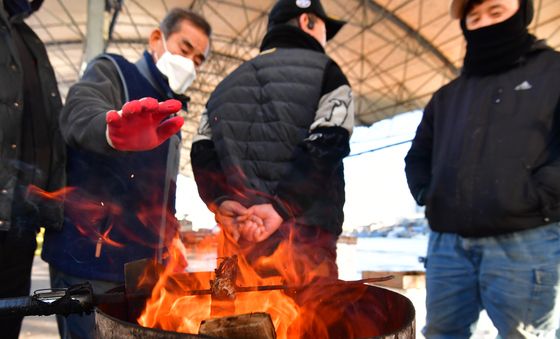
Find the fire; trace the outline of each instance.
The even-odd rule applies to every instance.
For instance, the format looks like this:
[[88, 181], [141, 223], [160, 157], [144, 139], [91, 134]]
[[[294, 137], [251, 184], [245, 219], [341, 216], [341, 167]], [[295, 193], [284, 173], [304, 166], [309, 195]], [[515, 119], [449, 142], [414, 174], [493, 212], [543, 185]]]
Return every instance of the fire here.
[[[345, 305], [359, 299], [363, 293], [363, 289], [344, 290], [337, 286], [332, 275], [332, 263], [312, 260], [318, 246], [316, 242], [304, 243], [294, 243], [294, 233], [289, 231], [282, 241], [264, 249], [265, 254], [250, 262], [246, 255], [254, 248], [250, 246], [240, 246], [229, 240], [221, 233], [218, 241], [218, 254], [221, 258], [237, 255], [237, 275], [234, 283], [238, 288], [233, 299], [217, 300], [209, 292], [192, 295], [191, 291], [211, 291], [211, 280], [217, 280], [214, 272], [200, 272], [186, 273], [188, 263], [186, 257], [194, 251], [198, 256], [216, 249], [216, 240], [208, 238], [198, 242], [195, 248], [186, 249], [184, 243], [175, 233], [177, 227], [169, 227], [164, 235], [163, 241], [167, 248], [164, 258], [166, 264], [151, 277], [147, 275], [139, 282], [139, 286], [150, 286], [151, 295], [137, 321], [142, 326], [171, 331], [197, 334], [202, 320], [227, 316], [261, 312], [269, 314], [278, 338], [327, 338], [354, 337], [355, 331], [348, 325], [344, 335], [333, 335], [331, 328], [343, 316]], [[76, 223], [77, 228], [84, 237], [103, 245], [121, 247], [125, 245], [111, 239], [111, 234], [122, 211], [118, 205], [97, 201], [78, 189], [68, 188], [53, 193], [45, 192], [35, 187], [30, 187], [30, 193], [38, 198], [65, 201], [66, 212]], [[139, 210], [138, 218], [147, 226], [155, 225], [153, 232], [162, 235], [157, 226], [161, 225], [161, 213], [147, 208]], [[131, 243], [144, 243], [132, 230], [126, 233]], [[94, 228], [102, 220], [113, 220], [105, 229]], [[251, 246], [259, 249], [270, 245], [265, 241]], [[167, 225], [173, 224], [172, 216], [165, 216]], [[331, 300], [337, 300], [344, 295], [340, 302], [325, 302]], [[126, 225], [119, 225], [119, 230], [126, 230]], [[107, 219], [108, 214], [113, 218]], [[332, 299], [333, 294], [338, 298]]]
[[107, 218], [107, 214], [120, 214], [122, 210], [118, 206], [107, 203], [97, 202], [82, 191], [74, 187], [66, 187], [54, 192], [47, 192], [33, 185], [29, 185], [27, 190], [31, 199], [46, 200], [56, 201], [65, 204], [65, 214], [74, 220], [78, 231], [82, 236], [93, 241], [97, 241], [98, 244], [102, 243], [109, 246], [118, 247], [124, 247], [122, 243], [112, 240], [110, 234], [114, 227], [113, 223], [109, 223], [105, 229], [100, 229], [94, 226], [98, 224], [100, 220]]
[[[217, 298], [212, 289], [218, 279], [214, 272], [198, 272], [186, 273], [188, 256], [197, 255], [207, 255], [209, 251], [216, 251], [216, 239], [210, 236], [187, 249], [183, 241], [175, 234], [178, 228], [174, 227], [161, 231], [160, 224], [174, 225], [173, 217], [165, 214], [165, 221], [158, 211], [147, 208], [139, 211], [138, 218], [149, 226], [155, 225], [153, 232], [163, 236], [167, 251], [162, 258], [166, 266], [156, 266], [157, 270], [151, 276], [148, 269], [137, 285], [139, 291], [151, 291], [151, 295], [137, 321], [142, 326], [183, 333], [198, 333], [202, 321], [214, 318], [252, 313], [267, 313], [271, 318], [278, 338], [354, 338], [373, 337], [400, 327], [399, 318], [390, 317], [391, 312], [406, 315], [408, 311], [406, 302], [396, 301], [387, 294], [371, 288], [360, 282], [349, 285], [338, 280], [333, 272], [334, 259], [323, 260], [325, 253], [319, 253], [324, 240], [320, 234], [317, 238], [298, 238], [296, 227], [288, 227], [277, 242], [266, 240], [257, 244], [241, 246], [227, 238], [221, 232], [217, 244], [217, 253], [224, 261], [237, 255], [236, 270], [231, 283], [233, 292], [230, 298]], [[52, 193], [30, 186], [29, 191], [31, 198], [54, 200], [65, 204], [67, 215], [78, 221], [76, 225], [83, 236], [111, 246], [120, 247], [124, 245], [111, 239], [110, 234], [114, 227], [112, 222], [103, 230], [92, 227], [109, 215], [118, 217], [122, 212], [119, 206], [104, 202], [99, 203], [78, 189], [68, 188]], [[259, 256], [249, 259], [253, 250], [258, 250]], [[131, 232], [129, 240], [133, 242], [139, 237]]]
[[[237, 292], [234, 300], [218, 301], [212, 299], [210, 294], [204, 295], [185, 295], [186, 291], [211, 289], [210, 280], [216, 277], [205, 272], [186, 273], [180, 274], [181, 268], [180, 261], [184, 262], [185, 252], [184, 246], [180, 240], [175, 239], [170, 249], [170, 260], [159, 277], [144, 311], [138, 320], [139, 324], [146, 327], [159, 328], [165, 330], [188, 333], [198, 333], [201, 321], [215, 317], [258, 312], [265, 312], [270, 315], [274, 324], [278, 338], [288, 338], [288, 328], [298, 317], [300, 308], [296, 303], [294, 299], [285, 294], [283, 290], [262, 291], [254, 292]], [[246, 262], [245, 258], [241, 257], [238, 263], [239, 275], [237, 282], [240, 286], [260, 286], [277, 285], [280, 281], [278, 277], [262, 277]]]
[[[210, 280], [216, 279], [216, 275], [211, 272], [180, 273], [184, 266], [185, 249], [180, 239], [175, 239], [170, 248], [170, 261], [162, 271], [143, 312], [137, 322], [142, 326], [177, 332], [197, 334], [202, 321], [217, 317], [263, 312], [270, 314], [278, 338], [352, 338], [367, 337], [379, 332], [370, 321], [363, 321], [357, 330], [353, 322], [365, 320], [371, 315], [371, 311], [353, 311], [352, 318], [340, 327], [339, 322], [348, 315], [348, 306], [363, 298], [367, 288], [364, 284], [350, 288], [327, 276], [331, 269], [327, 263], [316, 263], [304, 258], [313, 257], [302, 252], [313, 253], [315, 243], [302, 247], [301, 243], [293, 244], [291, 235], [286, 241], [282, 241], [271, 254], [249, 264], [242, 249], [221, 238], [219, 253], [238, 253], [238, 270], [236, 284], [239, 288], [232, 300], [213, 300], [210, 294], [211, 286]], [[244, 287], [258, 287], [260, 286], [279, 288], [275, 290], [239, 291]], [[189, 295], [190, 291], [209, 291], [204, 295]], [[375, 301], [371, 300], [371, 305], [375, 305]], [[277, 272], [271, 276], [270, 272]]]
[[[100, 245], [121, 248], [125, 246], [123, 242], [115, 240], [113, 234], [117, 228], [120, 233], [125, 235], [128, 244], [135, 244], [156, 249], [170, 242], [177, 233], [178, 226], [176, 218], [168, 211], [162, 214], [162, 208], [155, 200], [150, 202], [149, 198], [156, 195], [148, 195], [139, 207], [136, 216], [144, 228], [142, 232], [138, 232], [137, 225], [128, 226], [123, 215], [125, 214], [121, 205], [110, 201], [101, 201], [84, 190], [77, 187], [66, 187], [54, 192], [48, 192], [30, 184], [27, 189], [30, 197], [33, 201], [49, 200], [64, 203], [64, 213], [72, 222], [81, 236], [97, 244], [99, 252]], [[148, 239], [144, 236], [147, 232], [152, 236]], [[161, 225], [166, 225], [162, 230]], [[96, 257], [100, 256], [96, 252]]]

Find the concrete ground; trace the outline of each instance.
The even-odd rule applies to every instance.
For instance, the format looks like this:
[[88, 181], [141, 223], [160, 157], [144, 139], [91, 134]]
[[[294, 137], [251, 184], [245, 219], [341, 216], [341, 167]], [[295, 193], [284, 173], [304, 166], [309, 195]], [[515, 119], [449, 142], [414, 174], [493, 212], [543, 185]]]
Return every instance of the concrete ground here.
[[[20, 333], [20, 339], [52, 339], [59, 338], [55, 316], [29, 316], [24, 319], [22, 329]], [[416, 312], [416, 318], [417, 338], [424, 338], [420, 332], [424, 323], [425, 311], [424, 303], [425, 295], [425, 289], [419, 288], [420, 289], [396, 290], [396, 291], [405, 295], [413, 302]], [[32, 276], [32, 292], [36, 290], [49, 287], [49, 282], [48, 265], [37, 256], [34, 261]], [[476, 332], [474, 334], [472, 339], [486, 339], [495, 338], [497, 333], [485, 313], [483, 312], [479, 321]]]
[[[22, 326], [20, 333], [20, 339], [49, 339], [60, 338], [57, 327], [55, 316], [31, 316], [25, 317]], [[36, 290], [50, 287], [49, 278], [48, 265], [37, 255], [34, 260], [32, 275], [32, 280], [31, 293]]]

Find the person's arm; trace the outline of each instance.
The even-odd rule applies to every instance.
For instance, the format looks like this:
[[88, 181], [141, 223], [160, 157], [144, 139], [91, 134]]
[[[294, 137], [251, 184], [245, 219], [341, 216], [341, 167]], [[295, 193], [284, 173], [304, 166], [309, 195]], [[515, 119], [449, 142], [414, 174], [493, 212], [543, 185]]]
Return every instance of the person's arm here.
[[411, 193], [417, 204], [421, 206], [425, 205], [425, 195], [431, 180], [431, 164], [432, 154], [433, 132], [433, 98], [425, 109], [422, 119], [418, 127], [410, 149], [405, 158], [405, 171], [409, 188]]
[[354, 107], [351, 88], [344, 74], [336, 63], [331, 62], [326, 69], [322, 89], [322, 93], [316, 113], [308, 135], [296, 148], [291, 168], [279, 183], [272, 205], [284, 220], [300, 214], [307, 209], [319, 198], [324, 195], [326, 186], [332, 178], [334, 173], [342, 166], [342, 161], [350, 152], [349, 141], [354, 122]]
[[87, 67], [81, 79], [71, 87], [68, 93], [66, 103], [61, 113], [60, 120], [60, 126], [64, 139], [70, 146], [103, 154], [109, 154], [117, 152], [107, 143], [106, 132], [106, 116], [107, 112], [121, 107], [126, 99], [118, 73], [113, 63], [107, 59], [99, 58], [93, 60]]
[[240, 237], [239, 228], [241, 224], [247, 223], [247, 208], [231, 198], [233, 196], [228, 188], [226, 178], [221, 166], [212, 138], [212, 132], [208, 120], [207, 110], [204, 110], [201, 117], [201, 122], [192, 143], [190, 156], [192, 169], [199, 195], [208, 208], [215, 214], [215, 219], [218, 224], [224, 231], [227, 237], [231, 237], [232, 241], [237, 242]]
[[542, 204], [543, 211], [547, 216], [552, 214], [557, 210], [560, 203], [560, 136], [558, 131], [560, 130], [560, 97], [559, 99], [554, 112], [555, 118], [555, 122], [552, 128], [552, 141], [550, 143], [549, 150], [545, 153], [547, 158], [543, 160], [544, 164], [540, 165], [534, 170], [533, 179], [536, 185], [537, 193]]
[[216, 212], [221, 203], [226, 200], [230, 200], [225, 175], [222, 169], [212, 138], [212, 132], [208, 120], [207, 110], [203, 111], [199, 127], [193, 141], [190, 154], [193, 173], [200, 197], [212, 212]]
[[177, 100], [172, 99], [159, 103], [155, 98], [143, 98], [139, 100], [132, 100], [124, 103], [124, 95], [117, 69], [109, 60], [99, 58], [92, 61], [88, 66], [81, 80], [70, 89], [66, 105], [61, 114], [60, 120], [62, 132], [67, 143], [74, 147], [103, 154], [111, 154], [115, 151], [146, 151], [155, 148], [180, 130], [183, 123], [183, 118], [177, 116], [167, 119], [169, 115], [181, 110], [181, 103]]

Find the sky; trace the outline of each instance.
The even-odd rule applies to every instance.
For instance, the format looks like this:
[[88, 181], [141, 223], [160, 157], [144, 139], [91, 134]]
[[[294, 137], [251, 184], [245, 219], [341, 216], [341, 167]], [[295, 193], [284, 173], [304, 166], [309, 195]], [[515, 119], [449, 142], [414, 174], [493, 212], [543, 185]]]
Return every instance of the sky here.
[[[372, 224], [391, 225], [403, 218], [410, 218], [422, 216], [409, 192], [404, 171], [404, 158], [410, 147], [410, 142], [405, 142], [412, 139], [422, 115], [419, 111], [399, 115], [376, 123], [369, 127], [355, 127], [351, 139], [351, 154], [344, 160], [346, 188], [345, 221], [343, 229], [347, 231]], [[177, 217], [181, 219], [185, 216], [192, 221], [194, 229], [215, 227], [214, 216], [200, 199], [193, 179], [180, 175], [178, 180], [177, 201]], [[400, 144], [395, 146], [385, 147], [393, 144]]]

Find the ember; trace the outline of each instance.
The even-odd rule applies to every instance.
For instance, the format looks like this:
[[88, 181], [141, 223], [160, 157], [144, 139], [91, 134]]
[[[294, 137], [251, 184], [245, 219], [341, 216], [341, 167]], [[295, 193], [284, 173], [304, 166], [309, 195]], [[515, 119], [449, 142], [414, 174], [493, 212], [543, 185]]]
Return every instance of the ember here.
[[237, 256], [233, 256], [233, 257], [225, 259], [216, 270], [216, 278], [212, 282], [212, 295], [219, 299], [234, 299], [236, 290], [235, 285], [236, 280], [237, 276]]

